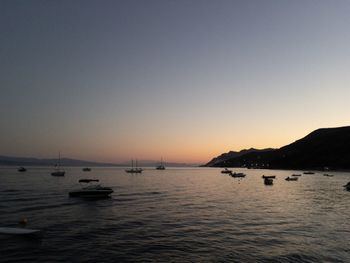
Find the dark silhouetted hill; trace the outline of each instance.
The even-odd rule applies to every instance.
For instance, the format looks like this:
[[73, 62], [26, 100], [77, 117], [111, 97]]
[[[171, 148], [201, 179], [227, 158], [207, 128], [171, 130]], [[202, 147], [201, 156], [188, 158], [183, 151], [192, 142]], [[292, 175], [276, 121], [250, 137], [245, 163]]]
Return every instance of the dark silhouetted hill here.
[[324, 128], [313, 131], [305, 137], [279, 149], [262, 152], [252, 152], [228, 159], [224, 162], [217, 163], [212, 166], [223, 167], [254, 167], [261, 168], [284, 169], [322, 169], [327, 166], [331, 169], [350, 169], [350, 126], [334, 128]]
[[214, 158], [211, 161], [204, 165], [202, 166], [209, 166], [207, 167], [215, 166], [218, 164], [224, 163], [228, 160], [244, 155], [249, 153], [256, 152], [264, 152], [274, 150], [270, 148], [268, 149], [259, 149], [251, 148], [249, 149], [245, 149], [238, 152], [234, 151], [229, 151], [231, 152], [221, 154], [221, 155]]

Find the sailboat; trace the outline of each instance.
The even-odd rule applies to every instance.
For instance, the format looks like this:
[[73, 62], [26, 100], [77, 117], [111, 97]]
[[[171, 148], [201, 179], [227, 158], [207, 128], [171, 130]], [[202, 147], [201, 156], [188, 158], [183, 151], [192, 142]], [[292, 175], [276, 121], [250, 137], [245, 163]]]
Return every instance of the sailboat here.
[[137, 161], [136, 159], [136, 164], [134, 168], [134, 162], [132, 159], [131, 164], [132, 164], [130, 169], [128, 169], [124, 170], [128, 173], [142, 173], [143, 169], [142, 168], [138, 168]]
[[165, 170], [165, 167], [163, 163], [163, 159], [161, 157], [161, 161], [160, 165], [156, 166], [156, 169], [159, 170]]
[[50, 174], [53, 176], [63, 176], [65, 175], [65, 171], [61, 169], [60, 168], [60, 154], [59, 152], [59, 157], [58, 162], [55, 166], [55, 170]]

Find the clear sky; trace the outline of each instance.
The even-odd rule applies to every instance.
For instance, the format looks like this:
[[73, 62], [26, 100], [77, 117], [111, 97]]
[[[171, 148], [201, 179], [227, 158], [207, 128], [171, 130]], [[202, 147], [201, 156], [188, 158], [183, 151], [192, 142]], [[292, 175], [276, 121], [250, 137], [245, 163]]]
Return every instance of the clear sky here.
[[350, 1], [295, 0], [217, 1], [206, 0], [72, 1], [32, 1], [0, 0], [0, 122], [0, 155], [54, 157], [61, 151], [63, 156], [90, 160], [119, 162], [134, 158], [159, 160], [161, 156], [167, 161], [203, 163], [223, 152], [248, 148], [282, 147], [321, 127], [345, 126], [350, 124]]

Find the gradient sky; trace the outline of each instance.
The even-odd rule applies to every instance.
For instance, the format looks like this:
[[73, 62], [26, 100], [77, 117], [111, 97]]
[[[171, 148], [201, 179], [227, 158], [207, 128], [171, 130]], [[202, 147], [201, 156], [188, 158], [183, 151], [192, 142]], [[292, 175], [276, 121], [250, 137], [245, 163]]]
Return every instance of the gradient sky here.
[[1, 120], [0, 155], [47, 157], [55, 157], [60, 150], [65, 157], [102, 161], [120, 162], [134, 158], [159, 160], [161, 156], [167, 161], [202, 163], [223, 152], [248, 148], [280, 147], [296, 140], [317, 128], [349, 125], [350, 111], [350, 1], [294, 0], [219, 1], [191, 0], [129, 1], [32, 1], [0, 0], [0, 88]]

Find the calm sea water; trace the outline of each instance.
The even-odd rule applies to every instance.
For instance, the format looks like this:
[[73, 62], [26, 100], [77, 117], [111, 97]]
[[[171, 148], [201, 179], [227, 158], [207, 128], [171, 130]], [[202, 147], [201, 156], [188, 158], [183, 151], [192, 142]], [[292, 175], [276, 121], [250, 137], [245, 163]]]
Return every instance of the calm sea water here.
[[[288, 182], [283, 179], [292, 174], [292, 171], [276, 171], [235, 169], [246, 173], [247, 177], [243, 179], [236, 179], [220, 174], [220, 169], [208, 168], [153, 170], [145, 170], [142, 175], [128, 175], [122, 169], [110, 168], [93, 168], [91, 172], [82, 172], [80, 168], [66, 168], [66, 177], [51, 177], [49, 168], [30, 168], [26, 173], [18, 173], [15, 168], [0, 168], [0, 226], [17, 226], [17, 222], [24, 217], [28, 219], [28, 228], [36, 228], [45, 230], [42, 239], [34, 239], [0, 235], [0, 262], [7, 262], [271, 262], [350, 262], [350, 192], [344, 191], [342, 186], [350, 180], [350, 173], [334, 173], [335, 177], [326, 177], [319, 173], [314, 175], [304, 175], [296, 182]], [[110, 199], [100, 200], [85, 200], [68, 197], [68, 192], [79, 186], [77, 181], [82, 178], [98, 178], [103, 185], [111, 186], [115, 191]], [[274, 186], [265, 186], [261, 178], [262, 174], [277, 175]]]

